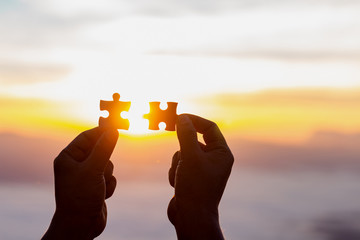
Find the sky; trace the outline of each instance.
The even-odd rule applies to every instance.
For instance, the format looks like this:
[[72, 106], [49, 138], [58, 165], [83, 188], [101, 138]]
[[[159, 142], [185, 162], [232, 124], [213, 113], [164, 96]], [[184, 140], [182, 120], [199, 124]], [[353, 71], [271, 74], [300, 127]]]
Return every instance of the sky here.
[[[179, 148], [175, 132], [148, 131], [148, 122], [141, 116], [149, 111], [148, 101], [178, 102], [178, 113], [192, 113], [215, 121], [223, 132], [235, 157], [233, 172], [221, 203], [222, 225], [227, 236], [234, 239], [278, 239], [285, 236], [289, 239], [334, 239], [347, 232], [357, 240], [359, 217], [359, 196], [360, 145], [360, 2], [355, 0], [162, 0], [77, 0], [0, 0], [0, 190], [2, 239], [31, 239], [42, 234], [54, 210], [52, 160], [79, 132], [98, 125], [98, 117], [108, 114], [99, 110], [99, 100], [111, 100], [113, 93], [118, 92], [122, 101], [132, 101], [130, 111], [121, 116], [130, 119], [130, 131], [120, 130], [120, 136], [112, 157], [119, 186], [109, 204], [112, 213], [103, 239], [167, 239], [174, 234], [166, 217], [166, 205], [173, 193], [167, 182], [167, 173], [172, 155]], [[12, 226], [19, 226], [25, 231], [14, 231]], [[153, 221], [141, 217], [145, 211]], [[144, 227], [134, 230], [134, 226]]]
[[[0, 130], [29, 135], [61, 132], [65, 129], [81, 130], [97, 124], [98, 117], [103, 114], [98, 109], [100, 99], [111, 99], [113, 92], [119, 92], [123, 100], [132, 101], [130, 134], [147, 134], [146, 123], [140, 116], [148, 111], [147, 101], [179, 101], [178, 113], [189, 112], [211, 118], [232, 132], [244, 130], [246, 136], [259, 139], [249, 125], [266, 130], [263, 139], [272, 140], [301, 141], [322, 126], [331, 130], [345, 132], [354, 132], [360, 129], [356, 126], [360, 116], [354, 112], [359, 106], [360, 73], [359, 62], [360, 19], [358, 15], [360, 3], [355, 1], [161, 1], [74, 1], [0, 1], [0, 29], [1, 33], [0, 48], [0, 98], [2, 114]], [[284, 133], [277, 137], [271, 125], [281, 126], [285, 122], [291, 128], [298, 127], [302, 134], [297, 134], [291, 139]], [[343, 122], [334, 119], [339, 110], [344, 114]], [[38, 128], [49, 129], [46, 133]], [[227, 104], [230, 99], [234, 104]], [[267, 105], [270, 100], [273, 104]]]
[[[177, 1], [71, 1], [18, 0], [0, 2], [0, 111], [0, 131], [5, 137], [13, 134], [27, 138], [50, 138], [56, 141], [67, 141], [81, 131], [97, 125], [99, 117], [108, 114], [99, 110], [99, 100], [110, 100], [114, 92], [120, 93], [122, 100], [132, 102], [130, 111], [121, 116], [130, 119], [130, 131], [121, 131], [122, 136], [129, 141], [152, 140], [174, 137], [174, 133], [154, 132], [147, 129], [149, 123], [141, 116], [149, 111], [148, 101], [171, 102], [178, 102], [178, 113], [193, 113], [217, 122], [227, 138], [281, 144], [305, 144], [320, 132], [335, 134], [352, 136], [360, 133], [360, 67], [360, 19], [358, 15], [360, 5], [358, 1]], [[330, 142], [322, 137], [321, 142]]]

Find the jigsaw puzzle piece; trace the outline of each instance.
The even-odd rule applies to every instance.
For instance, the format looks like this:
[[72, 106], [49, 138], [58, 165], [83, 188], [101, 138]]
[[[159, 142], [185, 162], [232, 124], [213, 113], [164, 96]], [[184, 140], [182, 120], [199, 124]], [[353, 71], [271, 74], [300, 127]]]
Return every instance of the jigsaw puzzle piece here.
[[165, 110], [160, 109], [160, 102], [151, 102], [149, 103], [150, 107], [150, 111], [149, 113], [144, 115], [144, 118], [149, 120], [149, 129], [152, 130], [159, 130], [159, 123], [163, 122], [167, 125], [166, 126], [165, 130], [170, 131], [175, 131], [175, 126], [177, 118], [177, 114], [176, 112], [178, 103], [174, 102], [167, 102], [168, 108]]
[[114, 92], [113, 97], [113, 101], [108, 101], [100, 100], [100, 110], [104, 111], [105, 110], [109, 111], [109, 115], [107, 118], [101, 117], [99, 119], [99, 127], [110, 128], [123, 129], [128, 130], [129, 128], [130, 123], [128, 119], [123, 119], [120, 114], [124, 111], [129, 111], [131, 104], [131, 102], [125, 102], [119, 101], [120, 99], [120, 94]]

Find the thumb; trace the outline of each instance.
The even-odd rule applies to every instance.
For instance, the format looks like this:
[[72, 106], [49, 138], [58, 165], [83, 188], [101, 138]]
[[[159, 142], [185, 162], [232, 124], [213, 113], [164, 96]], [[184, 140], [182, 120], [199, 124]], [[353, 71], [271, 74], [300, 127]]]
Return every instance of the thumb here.
[[103, 133], [96, 143], [94, 147], [87, 160], [87, 163], [91, 168], [92, 169], [96, 171], [103, 172], [106, 166], [115, 147], [119, 134], [117, 130], [115, 129], [110, 129], [103, 132]]
[[200, 147], [198, 143], [197, 134], [197, 132], [190, 119], [186, 114], [183, 114], [178, 116], [177, 129], [177, 134], [180, 146], [180, 149], [182, 156], [189, 157], [190, 157], [197, 153], [201, 151]]

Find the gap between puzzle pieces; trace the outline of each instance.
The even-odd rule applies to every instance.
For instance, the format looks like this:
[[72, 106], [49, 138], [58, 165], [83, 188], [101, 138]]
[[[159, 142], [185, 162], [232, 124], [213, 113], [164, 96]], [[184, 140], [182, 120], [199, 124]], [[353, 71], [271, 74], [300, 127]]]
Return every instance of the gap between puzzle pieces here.
[[[112, 128], [128, 130], [130, 123], [128, 119], [123, 119], [121, 116], [121, 112], [125, 111], [129, 111], [132, 102], [124, 102], [120, 101], [120, 95], [117, 93], [113, 93], [113, 101], [108, 101], [100, 100], [100, 110], [105, 110], [109, 112], [109, 116], [107, 118], [101, 117], [99, 119], [99, 127]], [[160, 102], [150, 102], [150, 111], [148, 114], [144, 114], [144, 118], [149, 120], [149, 130], [159, 130], [159, 124], [163, 121], [166, 125], [165, 130], [170, 131], [175, 131], [175, 127], [177, 119], [177, 114], [176, 112], [178, 103], [174, 102], [167, 102], [168, 108], [163, 111], [160, 107]]]

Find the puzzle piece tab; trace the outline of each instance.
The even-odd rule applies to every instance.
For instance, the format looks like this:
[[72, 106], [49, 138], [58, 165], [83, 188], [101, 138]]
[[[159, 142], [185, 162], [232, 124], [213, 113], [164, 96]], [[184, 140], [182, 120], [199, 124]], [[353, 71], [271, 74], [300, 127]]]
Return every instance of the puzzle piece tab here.
[[176, 114], [177, 104], [179, 103], [173, 102], [167, 102], [168, 108], [165, 110], [160, 109], [160, 102], [150, 102], [150, 111], [149, 113], [144, 115], [144, 118], [149, 120], [149, 129], [152, 130], [159, 130], [159, 123], [162, 122], [166, 123], [166, 127], [165, 130], [170, 131], [175, 131], [175, 126], [177, 118], [177, 112]]
[[128, 130], [130, 124], [128, 119], [123, 119], [120, 114], [124, 111], [129, 111], [131, 103], [132, 102], [125, 102], [119, 101], [120, 97], [120, 94], [114, 92], [113, 97], [113, 101], [108, 101], [100, 100], [100, 110], [106, 110], [109, 112], [109, 116], [107, 118], [101, 117], [99, 119], [99, 127], [111, 128], [122, 129]]

